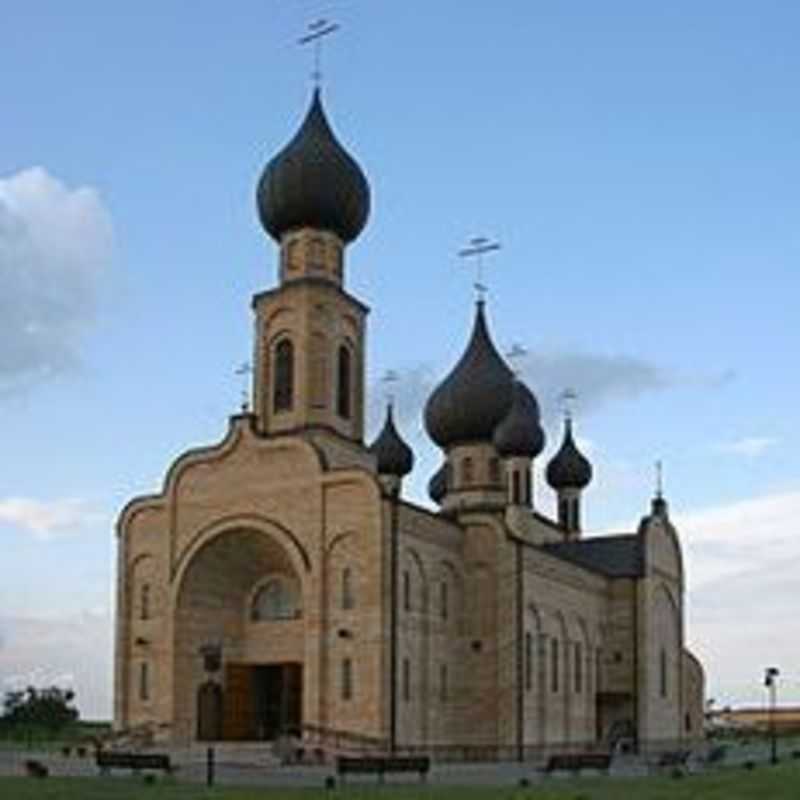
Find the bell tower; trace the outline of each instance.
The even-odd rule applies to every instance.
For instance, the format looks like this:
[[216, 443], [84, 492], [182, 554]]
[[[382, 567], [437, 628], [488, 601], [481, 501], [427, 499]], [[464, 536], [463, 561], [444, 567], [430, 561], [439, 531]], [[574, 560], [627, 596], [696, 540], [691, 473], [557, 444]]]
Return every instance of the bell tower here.
[[262, 227], [279, 244], [279, 286], [254, 296], [255, 325], [253, 406], [260, 432], [271, 434], [313, 429], [327, 430], [361, 444], [364, 433], [364, 400], [365, 344], [367, 307], [344, 290], [345, 247], [359, 235], [367, 221], [370, 204], [369, 185], [360, 167], [336, 139], [324, 112], [318, 87], [304, 121], [291, 142], [266, 165], [257, 188], [257, 203]]

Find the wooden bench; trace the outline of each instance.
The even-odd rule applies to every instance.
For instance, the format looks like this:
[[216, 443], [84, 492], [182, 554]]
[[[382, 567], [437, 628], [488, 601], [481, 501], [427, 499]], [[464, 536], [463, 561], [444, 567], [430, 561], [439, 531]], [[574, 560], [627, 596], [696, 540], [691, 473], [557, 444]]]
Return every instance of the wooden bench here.
[[602, 753], [567, 753], [550, 755], [542, 771], [545, 775], [560, 771], [578, 772], [582, 769], [592, 769], [604, 771], [608, 771], [611, 760], [610, 754]]
[[96, 758], [96, 764], [102, 774], [108, 774], [113, 768], [128, 769], [133, 771], [150, 770], [162, 770], [168, 774], [174, 772], [168, 755], [152, 753], [138, 753], [107, 751], [98, 751]]
[[430, 769], [430, 758], [426, 756], [416, 757], [390, 756], [375, 756], [353, 757], [339, 756], [337, 760], [337, 774], [343, 777], [349, 774], [377, 774], [379, 783], [384, 783], [384, 777], [386, 773], [419, 773], [420, 781], [424, 781], [426, 776]]

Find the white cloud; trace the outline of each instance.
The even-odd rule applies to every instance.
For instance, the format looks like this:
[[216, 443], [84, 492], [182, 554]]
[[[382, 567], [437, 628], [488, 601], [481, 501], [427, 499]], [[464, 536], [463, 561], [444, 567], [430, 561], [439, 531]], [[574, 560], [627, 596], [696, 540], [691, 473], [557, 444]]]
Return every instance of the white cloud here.
[[789, 491], [752, 498], [717, 507], [676, 515], [675, 522], [684, 546], [689, 585], [688, 618], [691, 642], [708, 667], [709, 692], [720, 704], [763, 702], [763, 688], [760, 683], [764, 667], [774, 663], [783, 668], [781, 696], [783, 702], [800, 702], [800, 665], [797, 661], [797, 643], [800, 639], [800, 540], [796, 533], [796, 521], [800, 515], [800, 491]]
[[0, 389], [9, 389], [68, 369], [80, 363], [81, 341], [94, 320], [100, 285], [109, 268], [113, 253], [113, 232], [110, 217], [94, 189], [86, 187], [70, 189], [40, 166], [0, 179]]
[[0, 523], [5, 523], [33, 534], [37, 539], [48, 540], [60, 535], [76, 533], [88, 527], [106, 523], [104, 516], [84, 500], [74, 499], [64, 499], [45, 502], [29, 498], [13, 497], [0, 500]]
[[113, 622], [107, 610], [102, 613], [85, 612], [75, 615], [49, 618], [33, 617], [0, 617], [0, 692], [30, 685], [41, 687], [51, 685], [73, 688], [76, 692], [76, 701], [82, 717], [108, 719], [111, 715]]
[[718, 446], [718, 450], [727, 454], [738, 455], [753, 458], [760, 456], [768, 449], [774, 446], [778, 442], [774, 437], [745, 437], [729, 442], [724, 443]]

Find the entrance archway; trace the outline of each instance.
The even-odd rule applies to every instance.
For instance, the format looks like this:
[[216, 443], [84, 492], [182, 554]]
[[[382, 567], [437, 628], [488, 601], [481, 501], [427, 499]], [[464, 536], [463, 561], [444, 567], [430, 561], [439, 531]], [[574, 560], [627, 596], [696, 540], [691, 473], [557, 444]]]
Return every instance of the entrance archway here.
[[[272, 740], [286, 730], [298, 730], [302, 724], [305, 633], [303, 614], [303, 563], [279, 537], [264, 531], [244, 527], [222, 530], [201, 543], [187, 559], [175, 601], [175, 712], [178, 723], [185, 721], [199, 740]], [[212, 678], [205, 673], [200, 651], [212, 642], [221, 648], [222, 672]]]

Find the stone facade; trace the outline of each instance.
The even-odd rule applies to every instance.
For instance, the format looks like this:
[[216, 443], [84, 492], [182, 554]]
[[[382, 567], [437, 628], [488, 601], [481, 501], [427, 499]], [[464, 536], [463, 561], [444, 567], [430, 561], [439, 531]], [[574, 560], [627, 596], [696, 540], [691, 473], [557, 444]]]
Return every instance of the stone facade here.
[[[253, 411], [232, 417], [226, 437], [214, 446], [188, 451], [170, 467], [160, 493], [132, 500], [119, 516], [114, 722], [119, 729], [151, 724], [161, 738], [180, 744], [204, 738], [272, 739], [286, 729], [345, 733], [383, 747], [471, 750], [477, 757], [491, 751], [522, 755], [530, 749], [605, 747], [626, 736], [646, 748], [702, 735], [703, 677], [701, 665], [684, 648], [684, 577], [679, 540], [660, 497], [634, 534], [585, 538], [576, 525], [548, 519], [529, 507], [530, 457], [502, 457], [490, 441], [459, 442], [446, 453], [446, 489], [435, 512], [402, 499], [400, 477], [378, 474], [375, 456], [363, 443], [366, 307], [344, 290], [344, 240], [331, 231], [302, 227], [282, 236], [277, 287], [253, 298], [255, 319]], [[207, 703], [207, 687], [221, 689], [221, 704]], [[210, 669], [202, 651], [217, 653], [221, 668]], [[581, 491], [565, 489], [566, 498], [579, 505]]]

